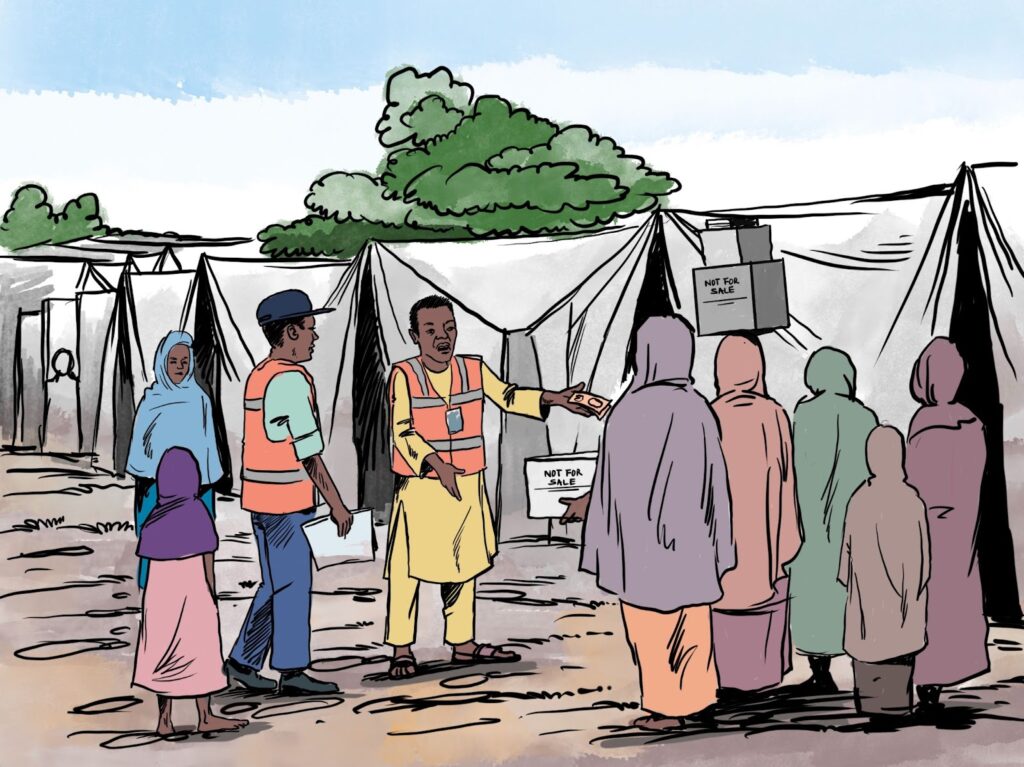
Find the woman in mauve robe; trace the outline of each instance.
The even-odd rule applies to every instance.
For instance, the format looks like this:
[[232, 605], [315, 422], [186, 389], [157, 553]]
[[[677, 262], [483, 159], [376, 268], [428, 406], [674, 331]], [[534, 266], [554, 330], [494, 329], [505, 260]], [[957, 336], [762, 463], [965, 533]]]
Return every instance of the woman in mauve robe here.
[[916, 488], [927, 507], [931, 547], [931, 577], [928, 596], [927, 619], [928, 644], [917, 657], [914, 678], [922, 706], [936, 706], [941, 687], [962, 682], [988, 671], [987, 630], [975, 540], [978, 522], [980, 490], [986, 462], [985, 427], [970, 410], [955, 400], [964, 372], [964, 362], [951, 340], [935, 338], [925, 349], [914, 368], [911, 384], [912, 395], [922, 406], [910, 422], [907, 465], [908, 482]]
[[711, 404], [721, 426], [723, 451], [728, 471], [732, 514], [732, 531], [736, 547], [737, 567], [724, 575], [722, 582], [723, 597], [713, 607], [713, 627], [715, 655], [723, 695], [754, 691], [780, 684], [791, 665], [788, 619], [788, 579], [783, 568], [797, 555], [800, 544], [790, 422], [784, 409], [766, 393], [764, 355], [759, 341], [734, 334], [723, 339], [716, 354], [716, 385], [719, 397]]
[[838, 349], [825, 347], [812, 354], [805, 371], [805, 383], [814, 395], [799, 402], [794, 411], [794, 442], [796, 477], [803, 542], [799, 553], [789, 567], [792, 641], [798, 652], [809, 657], [813, 677], [804, 686], [811, 693], [831, 693], [838, 689], [830, 673], [831, 658], [843, 654], [846, 589], [837, 579], [844, 523], [848, 503], [853, 493], [869, 476], [866, 460], [866, 444], [869, 433], [878, 425], [876, 414], [856, 398], [856, 372], [850, 357]]
[[599, 588], [620, 597], [627, 641], [640, 675], [641, 707], [651, 713], [633, 722], [641, 728], [659, 730], [682, 726], [684, 718], [698, 716], [716, 701], [718, 680], [714, 661], [710, 606], [721, 598], [721, 577], [736, 564], [730, 520], [729, 489], [718, 424], [705, 398], [694, 389], [691, 375], [694, 345], [693, 329], [682, 317], [647, 318], [637, 333], [636, 371], [630, 386], [610, 412], [599, 452], [593, 489], [590, 495], [564, 502], [570, 507], [563, 521], [585, 519], [581, 570], [595, 574]]

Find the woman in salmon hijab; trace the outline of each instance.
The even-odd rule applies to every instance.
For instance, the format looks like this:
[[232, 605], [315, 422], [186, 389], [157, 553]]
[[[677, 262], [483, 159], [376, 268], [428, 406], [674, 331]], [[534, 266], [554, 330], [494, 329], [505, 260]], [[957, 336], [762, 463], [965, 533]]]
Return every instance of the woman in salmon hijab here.
[[869, 433], [878, 425], [876, 414], [856, 398], [856, 370], [850, 357], [839, 349], [824, 347], [812, 354], [805, 371], [805, 383], [813, 395], [799, 402], [794, 411], [794, 445], [799, 507], [803, 541], [799, 554], [790, 566], [790, 600], [792, 641], [797, 651], [809, 658], [813, 677], [803, 685], [806, 692], [827, 694], [838, 690], [830, 671], [832, 657], [843, 654], [846, 589], [837, 579], [844, 523], [848, 502], [854, 492], [869, 476], [866, 460], [866, 445]]
[[931, 544], [931, 575], [927, 612], [928, 645], [916, 659], [915, 676], [920, 702], [924, 707], [937, 706], [941, 687], [957, 684], [986, 672], [989, 666], [986, 643], [987, 630], [975, 540], [978, 521], [980, 490], [986, 462], [985, 427], [969, 409], [955, 400], [965, 370], [962, 358], [951, 340], [939, 337], [930, 342], [915, 365], [911, 381], [911, 392], [921, 406], [910, 423], [907, 464], [908, 481], [916, 488], [927, 507]]
[[720, 699], [780, 684], [791, 665], [788, 619], [788, 578], [783, 568], [798, 554], [800, 539], [790, 422], [783, 408], [766, 394], [764, 353], [757, 339], [734, 335], [722, 339], [716, 357], [716, 384], [718, 396], [712, 405], [722, 431], [722, 447], [728, 471], [737, 566], [722, 577], [723, 598], [713, 607], [713, 631], [716, 662], [721, 684]]

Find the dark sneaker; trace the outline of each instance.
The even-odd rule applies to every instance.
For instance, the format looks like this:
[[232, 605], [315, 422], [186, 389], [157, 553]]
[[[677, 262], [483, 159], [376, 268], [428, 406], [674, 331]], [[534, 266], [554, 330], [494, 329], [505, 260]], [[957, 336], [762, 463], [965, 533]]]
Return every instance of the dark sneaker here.
[[224, 672], [231, 686], [240, 686], [251, 691], [262, 692], [272, 692], [278, 688], [273, 680], [262, 676], [254, 669], [242, 665], [229, 658], [224, 665]]
[[296, 672], [288, 674], [282, 674], [278, 688], [279, 693], [285, 695], [309, 695], [338, 693], [340, 688], [335, 684], [314, 679], [303, 672]]

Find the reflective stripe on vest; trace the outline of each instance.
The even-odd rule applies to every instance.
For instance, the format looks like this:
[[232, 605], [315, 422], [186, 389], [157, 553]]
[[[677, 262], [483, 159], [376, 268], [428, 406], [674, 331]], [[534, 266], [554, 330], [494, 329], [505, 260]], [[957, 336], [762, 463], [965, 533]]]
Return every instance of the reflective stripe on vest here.
[[279, 442], [271, 441], [266, 434], [264, 419], [264, 397], [271, 380], [278, 374], [294, 371], [302, 373], [310, 385], [311, 398], [310, 404], [315, 414], [316, 406], [312, 378], [302, 366], [283, 361], [267, 359], [256, 367], [247, 379], [244, 397], [244, 431], [241, 474], [242, 484], [241, 508], [253, 512], [276, 514], [303, 511], [314, 507], [316, 500], [315, 487], [306, 470], [296, 457], [291, 437]]
[[[483, 432], [483, 402], [482, 363], [479, 358], [456, 356], [454, 360], [451, 395], [448, 401], [438, 395], [431, 385], [420, 359], [414, 358], [397, 363], [392, 374], [392, 388], [398, 370], [403, 371], [408, 385], [412, 423], [410, 428], [447, 462], [451, 463], [468, 474], [478, 473], [486, 467]], [[416, 475], [395, 445], [392, 457], [392, 470], [403, 477]], [[462, 429], [454, 433], [448, 433], [447, 412], [458, 407], [462, 415]], [[436, 477], [436, 473], [431, 469], [424, 476]]]

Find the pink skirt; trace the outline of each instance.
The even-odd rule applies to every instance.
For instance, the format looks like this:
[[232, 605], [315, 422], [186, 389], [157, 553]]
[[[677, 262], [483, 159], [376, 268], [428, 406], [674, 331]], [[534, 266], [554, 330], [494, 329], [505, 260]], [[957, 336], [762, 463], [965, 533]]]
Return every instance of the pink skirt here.
[[141, 626], [137, 646], [133, 684], [163, 696], [179, 698], [201, 697], [223, 689], [228, 685], [223, 669], [218, 610], [207, 584], [202, 555], [182, 560], [151, 561], [148, 579], [143, 598]]
[[792, 667], [789, 635], [788, 578], [782, 578], [777, 582], [775, 595], [768, 603], [748, 610], [713, 611], [713, 637], [716, 662], [722, 687], [748, 691], [755, 691], [780, 684], [784, 676]]

